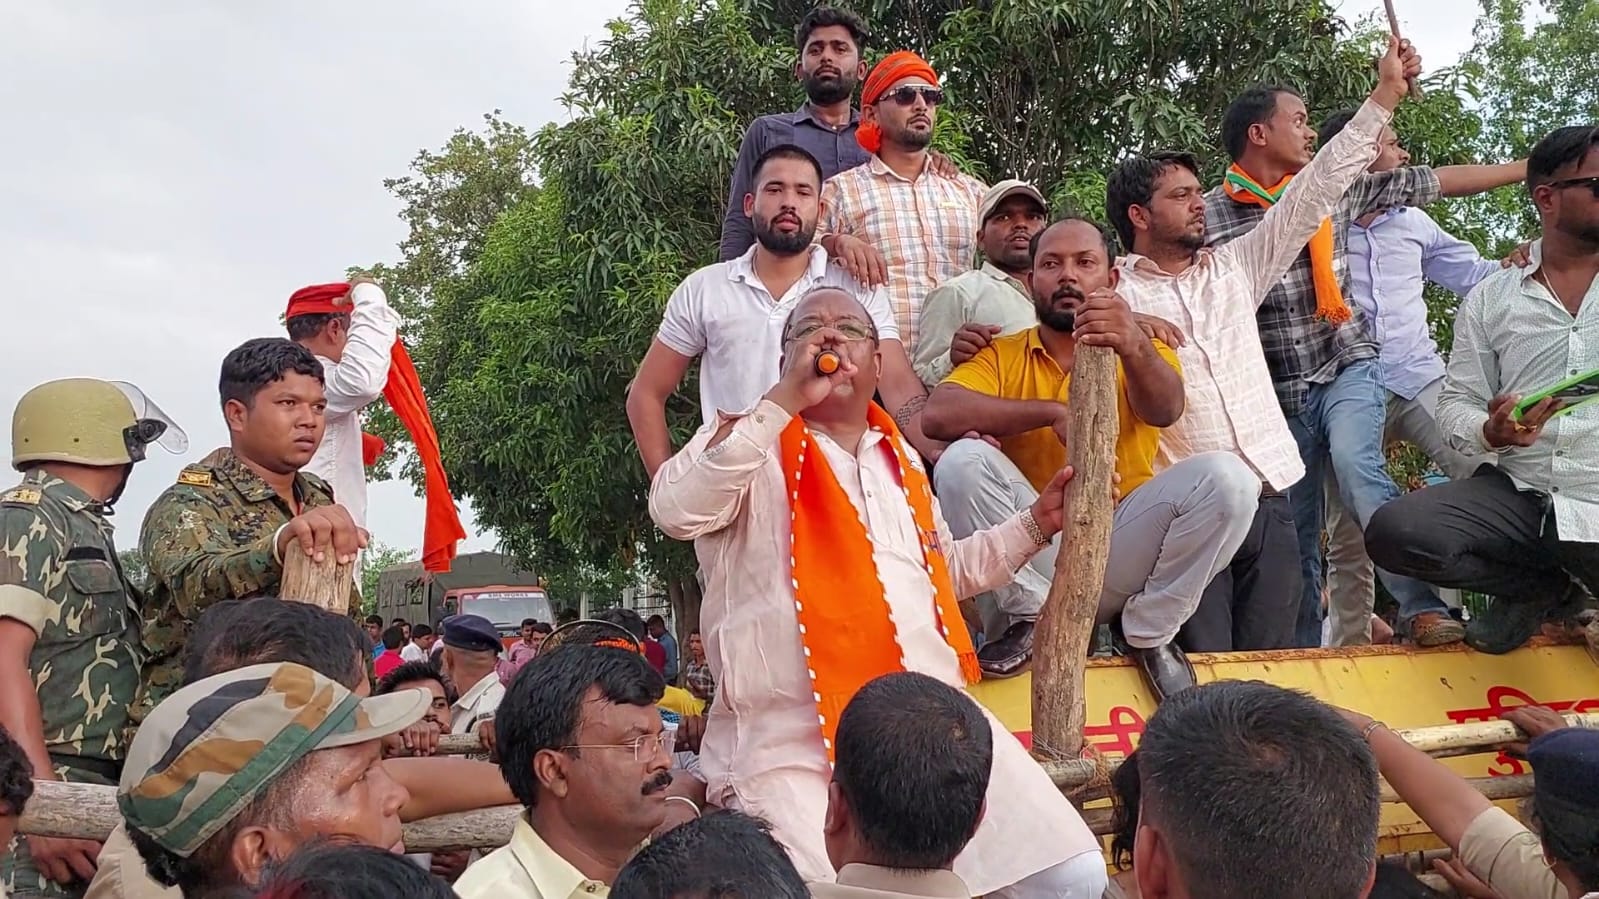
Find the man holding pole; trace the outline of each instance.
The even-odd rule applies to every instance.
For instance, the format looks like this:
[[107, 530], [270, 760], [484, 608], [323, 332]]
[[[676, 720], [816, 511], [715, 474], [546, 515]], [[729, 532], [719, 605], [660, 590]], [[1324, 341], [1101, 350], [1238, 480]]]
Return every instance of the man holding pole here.
[[146, 513], [139, 544], [150, 571], [149, 596], [143, 612], [147, 657], [137, 704], [131, 712], [135, 724], [181, 682], [182, 656], [193, 623], [206, 608], [223, 600], [275, 593], [282, 579], [284, 553], [293, 541], [315, 560], [330, 552], [342, 563], [352, 562], [367, 538], [321, 480], [302, 471], [321, 441], [326, 406], [323, 368], [309, 350], [284, 338], [259, 338], [245, 342], [224, 358], [219, 387], [223, 414], [230, 433], [230, 445], [185, 468]]
[[[1238, 457], [1222, 452], [1201, 453], [1154, 475], [1153, 466], [1161, 430], [1179, 420], [1184, 410], [1183, 380], [1171, 348], [1147, 336], [1116, 289], [1119, 276], [1108, 235], [1094, 222], [1067, 217], [1034, 236], [1031, 289], [1039, 323], [1031, 329], [993, 340], [935, 389], [924, 414], [925, 426], [944, 439], [972, 431], [998, 438], [998, 447], [975, 437], [953, 442], [935, 469], [938, 490], [955, 534], [965, 535], [999, 523], [1035, 500], [1052, 474], [1065, 464], [1074, 363], [1084, 347], [1105, 347], [1116, 353], [1117, 469], [1125, 497], [1116, 507], [1105, 583], [1098, 601], [1098, 623], [1117, 623], [1158, 700], [1195, 684], [1192, 669], [1172, 639], [1199, 603], [1208, 582], [1228, 562], [1246, 536], [1261, 484]], [[980, 656], [986, 676], [1015, 676], [1031, 658], [1035, 626], [1055, 572], [1058, 546], [1053, 545], [1030, 562], [1012, 583], [982, 597], [986, 643]]]
[[[693, 540], [706, 578], [702, 623], [707, 657], [720, 686], [700, 750], [710, 801], [768, 818], [806, 879], [828, 881], [834, 876], [822, 841], [834, 736], [843, 707], [861, 686], [880, 674], [913, 669], [956, 687], [979, 679], [976, 655], [963, 623], [957, 600], [1004, 584], [1061, 529], [1067, 469], [1057, 473], [1032, 505], [995, 527], [956, 542], [944, 523], [923, 466], [890, 417], [871, 401], [882, 364], [876, 327], [862, 305], [846, 291], [822, 287], [801, 298], [786, 322], [781, 379], [748, 415], [717, 417], [659, 471], [652, 484], [650, 508], [658, 527], [676, 539]], [[1086, 824], [1017, 741], [997, 736], [988, 815], [954, 869], [978, 893], [1001, 897], [1097, 897], [1107, 883], [1102, 858]], [[816, 361], [826, 351], [837, 355], [837, 370], [819, 375]]]
[[[1322, 487], [1329, 466], [1336, 474], [1342, 501], [1363, 528], [1377, 508], [1398, 495], [1382, 450], [1381, 424], [1387, 411], [1376, 344], [1360, 312], [1347, 302], [1349, 280], [1345, 246], [1350, 221], [1372, 212], [1478, 193], [1518, 180], [1514, 166], [1414, 166], [1360, 176], [1343, 194], [1340, 202], [1296, 254], [1284, 274], [1257, 303], [1257, 325], [1278, 401], [1294, 436], [1307, 475], [1291, 492], [1303, 581], [1295, 644], [1311, 648], [1321, 644], [1321, 537], [1324, 525]], [[1282, 87], [1256, 87], [1242, 93], [1223, 115], [1222, 139], [1233, 162], [1222, 185], [1207, 193], [1204, 217], [1207, 246], [1217, 249], [1259, 228], [1269, 210], [1290, 196], [1287, 189], [1310, 163], [1316, 135], [1308, 126], [1306, 103], [1295, 91]], [[1400, 604], [1401, 631], [1418, 646], [1458, 643], [1465, 633], [1432, 587], [1416, 580], [1379, 570], [1384, 585]], [[1420, 61], [1408, 44], [1393, 37], [1372, 101], [1389, 112], [1410, 89], [1401, 76], [1420, 74]], [[1376, 157], [1375, 139], [1362, 162]]]

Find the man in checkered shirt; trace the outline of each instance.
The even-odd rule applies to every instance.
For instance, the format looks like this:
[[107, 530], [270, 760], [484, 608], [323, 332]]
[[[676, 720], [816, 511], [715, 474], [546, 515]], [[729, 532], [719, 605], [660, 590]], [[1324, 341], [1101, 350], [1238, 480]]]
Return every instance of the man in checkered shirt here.
[[[1321, 645], [1321, 539], [1323, 518], [1321, 487], [1328, 464], [1336, 474], [1343, 500], [1363, 528], [1377, 508], [1399, 494], [1387, 471], [1382, 442], [1386, 398], [1378, 362], [1378, 347], [1358, 309], [1352, 309], [1318, 294], [1309, 247], [1267, 295], [1256, 316], [1260, 337], [1277, 396], [1298, 445], [1307, 474], [1290, 491], [1300, 549], [1303, 586], [1295, 640], [1300, 647]], [[1227, 186], [1214, 188], [1206, 197], [1207, 245], [1217, 247], [1250, 232], [1264, 217], [1270, 202], [1263, 200], [1311, 161], [1316, 140], [1303, 99], [1290, 87], [1252, 87], [1232, 103], [1223, 117], [1222, 139], [1233, 165]], [[1492, 166], [1413, 167], [1365, 175], [1347, 192], [1331, 218], [1331, 274], [1343, 293], [1349, 292], [1345, 242], [1350, 221], [1375, 211], [1429, 204], [1444, 196], [1470, 196], [1508, 183], [1504, 168]], [[1381, 582], [1400, 604], [1401, 631], [1421, 646], [1459, 642], [1465, 633], [1431, 586], [1381, 570]]]

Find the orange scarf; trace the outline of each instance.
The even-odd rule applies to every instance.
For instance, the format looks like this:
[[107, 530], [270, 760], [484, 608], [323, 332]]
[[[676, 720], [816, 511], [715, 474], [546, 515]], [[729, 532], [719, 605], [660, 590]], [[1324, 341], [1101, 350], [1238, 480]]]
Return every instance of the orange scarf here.
[[[1313, 284], [1316, 297], [1316, 316], [1332, 324], [1341, 324], [1350, 320], [1351, 312], [1343, 296], [1333, 267], [1334, 245], [1333, 225], [1330, 219], [1324, 219], [1308, 245], [1312, 268]], [[1263, 188], [1238, 166], [1230, 166], [1223, 183], [1224, 193], [1236, 202], [1269, 208], [1277, 202], [1293, 176], [1286, 176], [1271, 189]]]
[[[466, 536], [451, 494], [442, 460], [442, 452], [417, 372], [401, 339], [396, 337], [390, 352], [390, 372], [383, 395], [410, 435], [424, 471], [425, 512], [422, 558], [424, 570], [431, 572], [448, 572], [457, 551], [457, 543]], [[332, 283], [302, 288], [291, 296], [284, 320], [301, 315], [348, 313], [354, 308], [348, 304], [335, 304], [334, 300], [342, 298], [352, 290], [348, 283]], [[363, 434], [363, 456], [371, 445]]]
[[[791, 504], [792, 579], [797, 617], [817, 707], [824, 748], [832, 762], [836, 729], [844, 708], [860, 688], [877, 676], [905, 670], [894, 624], [872, 554], [872, 542], [859, 513], [838, 482], [802, 419], [796, 417], [781, 434], [780, 451]], [[867, 409], [870, 428], [883, 433], [896, 455], [901, 483], [921, 537], [923, 559], [935, 593], [934, 613], [947, 643], [956, 652], [965, 682], [974, 683], [981, 677], [977, 656], [963, 620], [938, 535], [928, 477], [912, 463], [894, 420], [874, 403]]]

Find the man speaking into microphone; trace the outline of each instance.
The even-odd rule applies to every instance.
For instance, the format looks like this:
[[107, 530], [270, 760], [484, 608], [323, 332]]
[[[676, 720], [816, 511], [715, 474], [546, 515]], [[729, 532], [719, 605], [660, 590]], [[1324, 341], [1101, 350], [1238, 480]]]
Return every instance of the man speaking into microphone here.
[[[719, 686], [700, 749], [709, 802], [767, 818], [808, 881], [833, 880], [823, 837], [836, 728], [842, 710], [859, 688], [881, 674], [912, 669], [959, 688], [980, 678], [977, 656], [961, 615], [958, 600], [1005, 583], [1060, 530], [1068, 471], [1057, 472], [1029, 509], [958, 542], [945, 525], [922, 462], [890, 415], [872, 401], [884, 360], [876, 324], [857, 298], [837, 287], [818, 287], [799, 298], [781, 331], [781, 378], [746, 415], [717, 414], [654, 476], [650, 498], [651, 516], [667, 536], [694, 541], [705, 584], [700, 626], [708, 661]], [[977, 896], [1098, 898], [1107, 880], [1095, 837], [1018, 741], [991, 718], [996, 737], [987, 815], [954, 868]], [[831, 373], [818, 373], [823, 354], [838, 355]]]

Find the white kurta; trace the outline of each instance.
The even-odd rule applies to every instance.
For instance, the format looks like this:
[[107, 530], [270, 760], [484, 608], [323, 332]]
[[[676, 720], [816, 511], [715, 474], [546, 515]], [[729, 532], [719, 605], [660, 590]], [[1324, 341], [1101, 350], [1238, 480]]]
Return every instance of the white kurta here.
[[[655, 476], [649, 508], [660, 529], [677, 539], [694, 539], [706, 582], [700, 621], [707, 657], [719, 684], [700, 751], [710, 801], [766, 818], [808, 882], [833, 879], [822, 836], [830, 771], [822, 742], [794, 607], [790, 554], [790, 509], [777, 441], [790, 416], [776, 404], [764, 400], [716, 447], [705, 449], [718, 422], [708, 425]], [[821, 435], [815, 440], [866, 527], [907, 668], [961, 687], [958, 657], [939, 632], [932, 584], [924, 569], [918, 531], [900, 485], [893, 450], [880, 433], [868, 432], [858, 452], [849, 452]], [[979, 896], [1099, 847], [1083, 820], [1016, 739], [992, 714], [994, 758], [986, 815], [975, 837], [954, 868]], [[937, 526], [957, 595], [968, 597], [1008, 582], [1037, 549], [1019, 519], [955, 542], [935, 504]]]
[[376, 284], [362, 283], [353, 288], [348, 341], [339, 362], [318, 356], [323, 365], [327, 405], [323, 440], [304, 470], [327, 481], [333, 489], [335, 500], [347, 509], [358, 526], [367, 527], [367, 484], [361, 442], [361, 411], [381, 396], [389, 375], [391, 353], [400, 322], [398, 313], [388, 305], [383, 291]]

